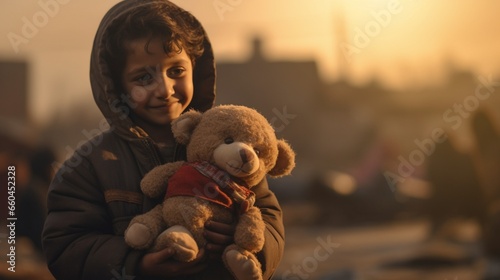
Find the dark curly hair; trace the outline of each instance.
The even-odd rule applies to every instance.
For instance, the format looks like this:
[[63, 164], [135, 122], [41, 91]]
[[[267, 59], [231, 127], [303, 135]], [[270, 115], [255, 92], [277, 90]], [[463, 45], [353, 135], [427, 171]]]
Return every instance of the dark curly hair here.
[[[156, 37], [161, 37], [163, 40], [163, 49], [166, 54], [174, 53], [179, 53], [184, 49], [190, 58], [194, 66], [195, 60], [203, 54], [204, 30], [197, 20], [189, 13], [174, 5], [165, 1], [159, 1], [145, 4], [136, 7], [128, 13], [114, 19], [107, 31], [104, 43], [104, 55], [110, 68], [112, 77], [115, 82], [121, 81], [121, 72], [125, 67], [127, 51], [125, 43], [138, 39], [148, 38], [149, 40], [145, 46], [145, 51], [149, 53], [149, 42]], [[116, 84], [119, 88], [122, 85]]]

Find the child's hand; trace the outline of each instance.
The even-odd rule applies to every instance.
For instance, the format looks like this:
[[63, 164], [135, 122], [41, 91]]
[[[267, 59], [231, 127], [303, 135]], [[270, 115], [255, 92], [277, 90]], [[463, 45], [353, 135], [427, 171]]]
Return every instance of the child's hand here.
[[236, 227], [234, 223], [227, 224], [225, 223], [213, 221], [208, 221], [205, 225], [205, 230], [204, 235], [207, 241], [206, 249], [209, 256], [209, 258], [220, 258], [223, 252], [226, 247], [234, 242], [234, 235]]
[[172, 248], [166, 248], [160, 251], [151, 253], [144, 255], [139, 265], [140, 274], [143, 276], [164, 277], [171, 277], [195, 274], [200, 272], [206, 268], [207, 266], [203, 260], [205, 259], [205, 254], [204, 249], [201, 249], [195, 259], [189, 262], [181, 262], [173, 259], [175, 252]]

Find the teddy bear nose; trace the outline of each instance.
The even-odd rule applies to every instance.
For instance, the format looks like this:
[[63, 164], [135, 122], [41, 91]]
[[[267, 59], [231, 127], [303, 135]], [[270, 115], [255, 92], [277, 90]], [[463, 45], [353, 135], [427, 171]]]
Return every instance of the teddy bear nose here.
[[254, 158], [254, 154], [249, 151], [250, 150], [245, 149], [241, 149], [239, 152], [241, 159], [243, 163], [244, 164], [253, 160]]

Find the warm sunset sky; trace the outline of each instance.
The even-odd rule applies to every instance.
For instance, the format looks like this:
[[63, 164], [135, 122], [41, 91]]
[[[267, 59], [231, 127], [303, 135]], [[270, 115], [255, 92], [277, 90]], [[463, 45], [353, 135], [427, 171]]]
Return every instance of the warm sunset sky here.
[[[447, 61], [451, 61], [459, 67], [470, 68], [483, 75], [499, 73], [500, 65], [500, 15], [500, 1], [490, 0], [474, 1], [470, 0], [286, 0], [175, 0], [174, 2], [195, 14], [204, 25], [211, 37], [218, 60], [245, 59], [249, 51], [249, 37], [259, 34], [264, 40], [266, 53], [270, 59], [316, 59], [325, 79], [334, 80], [341, 69], [347, 72], [350, 79], [356, 82], [364, 82], [375, 77], [388, 85], [400, 87], [417, 83], [438, 82]], [[49, 0], [27, 1], [0, 0], [0, 59], [28, 59], [31, 63], [30, 81], [31, 107], [34, 117], [44, 119], [51, 112], [69, 102], [90, 101], [88, 75], [89, 53], [95, 31], [100, 20], [109, 7], [115, 4], [117, 0]], [[37, 20], [39, 26], [33, 35], [15, 48], [9, 38], [13, 33], [22, 37], [26, 22], [33, 23]], [[50, 13], [44, 11], [42, 3], [52, 3]], [[43, 12], [47, 16], [44, 23]], [[352, 51], [349, 56], [346, 50]]]

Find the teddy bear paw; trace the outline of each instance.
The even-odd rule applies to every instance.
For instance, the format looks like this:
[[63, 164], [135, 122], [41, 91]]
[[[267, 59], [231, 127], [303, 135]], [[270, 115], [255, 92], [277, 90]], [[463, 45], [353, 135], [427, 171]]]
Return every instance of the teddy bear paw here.
[[227, 267], [231, 272], [236, 279], [241, 280], [262, 280], [262, 276], [261, 267], [259, 262], [253, 254], [247, 251], [228, 247], [228, 248], [224, 254], [224, 261]]
[[151, 233], [150, 229], [146, 226], [142, 224], [138, 223], [137, 223], [130, 225], [127, 229], [125, 233], [125, 240], [128, 245], [136, 249], [143, 249], [148, 248], [151, 244], [152, 242]]
[[195, 259], [198, 253], [199, 249], [197, 244], [190, 232], [185, 228], [181, 226], [172, 226], [163, 232], [159, 235], [154, 246], [153, 250], [156, 251], [169, 247], [173, 248], [175, 251], [175, 259], [180, 261], [187, 262], [191, 261]]

